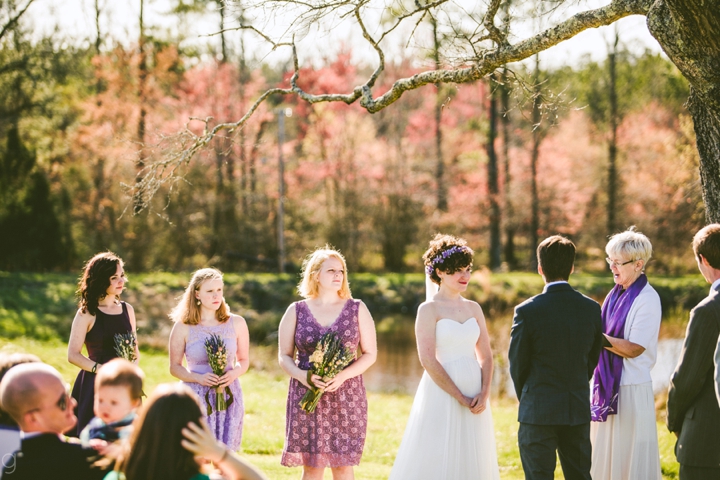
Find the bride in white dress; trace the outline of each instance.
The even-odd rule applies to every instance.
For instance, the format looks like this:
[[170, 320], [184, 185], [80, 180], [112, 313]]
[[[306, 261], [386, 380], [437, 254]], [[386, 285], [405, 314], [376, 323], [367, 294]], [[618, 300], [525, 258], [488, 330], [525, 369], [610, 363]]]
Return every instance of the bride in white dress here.
[[437, 234], [423, 257], [430, 280], [439, 285], [439, 290], [418, 309], [415, 329], [420, 360], [425, 370], [418, 388], [404, 435], [389, 480], [499, 480], [499, 475], [492, 417], [488, 401], [493, 367], [492, 354], [484, 317], [479, 305], [460, 296], [466, 290], [470, 277], [473, 253], [464, 240], [447, 235]]

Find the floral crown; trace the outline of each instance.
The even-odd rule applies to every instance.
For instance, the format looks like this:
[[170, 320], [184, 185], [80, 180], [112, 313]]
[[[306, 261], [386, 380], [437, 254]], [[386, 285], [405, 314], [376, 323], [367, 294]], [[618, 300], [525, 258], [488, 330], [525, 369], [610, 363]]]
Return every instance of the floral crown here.
[[457, 246], [457, 245], [441, 252], [430, 260], [428, 265], [426, 265], [425, 270], [427, 275], [430, 276], [438, 265], [442, 264], [445, 260], [451, 256], [456, 253], [470, 253], [470, 249], [465, 246]]

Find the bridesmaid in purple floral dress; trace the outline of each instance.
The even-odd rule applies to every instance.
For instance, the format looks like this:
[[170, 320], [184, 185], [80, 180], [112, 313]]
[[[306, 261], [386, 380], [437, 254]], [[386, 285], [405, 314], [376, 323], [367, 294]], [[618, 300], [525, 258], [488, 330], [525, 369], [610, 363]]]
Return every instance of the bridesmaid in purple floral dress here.
[[[282, 318], [279, 329], [279, 364], [291, 377], [286, 410], [286, 438], [281, 463], [287, 467], [304, 466], [302, 480], [322, 480], [325, 467], [331, 467], [333, 480], [348, 480], [354, 478], [353, 466], [358, 465], [362, 456], [367, 426], [367, 399], [361, 374], [375, 362], [377, 354], [375, 328], [371, 315], [362, 301], [352, 299], [347, 279], [345, 259], [340, 253], [327, 248], [317, 250], [306, 259], [303, 265], [303, 278], [298, 288], [300, 293], [306, 300], [292, 304]], [[356, 352], [356, 360], [332, 379], [325, 382], [318, 375], [312, 375], [309, 380], [324, 392], [314, 412], [308, 413], [299, 407], [300, 400], [308, 390], [309, 358], [319, 340], [328, 331], [334, 331], [346, 347]]]
[[[246, 323], [242, 316], [231, 314], [223, 296], [223, 286], [222, 273], [215, 269], [207, 268], [196, 271], [182, 298], [170, 315], [175, 324], [169, 337], [170, 373], [187, 384], [199, 397], [207, 423], [217, 439], [226, 444], [233, 451], [238, 450], [241, 444], [244, 409], [242, 392], [238, 378], [248, 370], [249, 362], [249, 337]], [[227, 368], [222, 376], [215, 375], [208, 363], [204, 342], [211, 334], [217, 334], [224, 340], [227, 350]], [[215, 407], [216, 389], [228, 386], [232, 394], [232, 403], [227, 395], [228, 405], [227, 410], [217, 411]], [[187, 369], [182, 363], [184, 356], [187, 361]], [[207, 415], [208, 406], [212, 412]]]

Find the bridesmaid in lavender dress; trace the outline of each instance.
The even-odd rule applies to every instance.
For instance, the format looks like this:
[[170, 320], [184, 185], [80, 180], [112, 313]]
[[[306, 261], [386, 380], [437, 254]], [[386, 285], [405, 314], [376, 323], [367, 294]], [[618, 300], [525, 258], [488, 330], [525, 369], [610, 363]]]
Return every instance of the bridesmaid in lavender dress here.
[[[348, 480], [354, 478], [353, 466], [358, 465], [362, 456], [367, 426], [367, 399], [361, 374], [375, 362], [377, 354], [375, 328], [371, 315], [363, 302], [352, 299], [347, 279], [345, 259], [340, 253], [327, 247], [313, 252], [303, 263], [303, 278], [298, 288], [299, 292], [306, 300], [290, 305], [282, 319], [279, 328], [279, 363], [291, 378], [286, 410], [286, 437], [281, 463], [287, 467], [303, 466], [303, 480], [323, 479], [325, 467], [331, 468], [333, 480]], [[332, 379], [325, 382], [318, 375], [312, 375], [310, 381], [324, 392], [315, 411], [307, 414], [298, 404], [309, 387], [308, 381], [309, 359], [321, 337], [329, 331], [335, 331], [345, 346], [356, 352], [356, 360]]]
[[[248, 370], [249, 362], [249, 337], [246, 323], [242, 316], [231, 314], [223, 296], [223, 286], [222, 273], [215, 269], [207, 268], [196, 271], [182, 298], [170, 315], [175, 324], [171, 332], [169, 345], [170, 365], [170, 373], [187, 384], [198, 396], [201, 402], [206, 420], [217, 439], [224, 443], [233, 451], [239, 450], [241, 442], [244, 411], [242, 392], [238, 378]], [[228, 366], [223, 376], [216, 376], [208, 363], [204, 343], [211, 334], [216, 334], [224, 339], [227, 349]], [[216, 389], [229, 386], [233, 399], [226, 410], [216, 412], [215, 405]], [[206, 414], [208, 405], [212, 407], [211, 415]], [[187, 361], [187, 369], [183, 364], [183, 356]]]

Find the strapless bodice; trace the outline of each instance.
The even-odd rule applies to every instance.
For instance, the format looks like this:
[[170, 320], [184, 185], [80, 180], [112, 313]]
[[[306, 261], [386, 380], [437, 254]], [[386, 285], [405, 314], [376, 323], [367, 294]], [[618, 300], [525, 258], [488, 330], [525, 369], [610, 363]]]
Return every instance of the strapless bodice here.
[[475, 346], [480, 334], [480, 328], [475, 318], [471, 317], [462, 323], [449, 319], [441, 319], [436, 322], [436, 358], [442, 363], [468, 357], [475, 358]]

